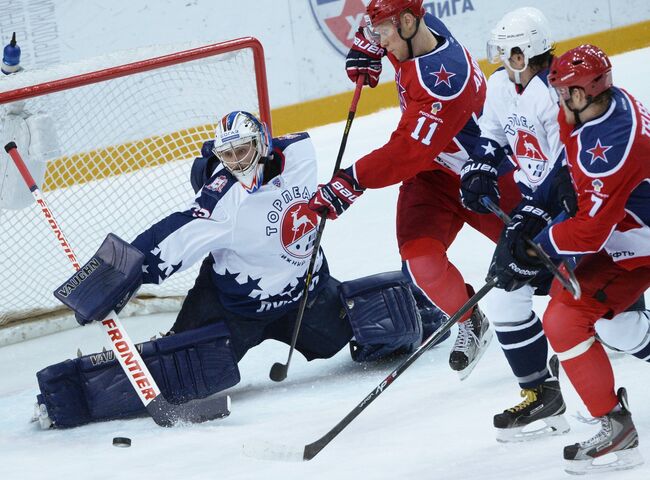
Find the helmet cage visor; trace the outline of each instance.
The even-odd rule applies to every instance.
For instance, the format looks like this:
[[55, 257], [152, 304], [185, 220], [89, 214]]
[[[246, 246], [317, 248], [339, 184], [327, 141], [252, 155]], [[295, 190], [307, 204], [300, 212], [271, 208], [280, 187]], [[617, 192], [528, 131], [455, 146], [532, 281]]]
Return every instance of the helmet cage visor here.
[[212, 150], [215, 155], [229, 172], [233, 174], [246, 190], [250, 192], [254, 191], [259, 187], [261, 182], [260, 161], [262, 157], [259, 146], [261, 145], [260, 138], [260, 133], [253, 136], [248, 136], [230, 141], [224, 142], [218, 145], [216, 143]]
[[[526, 39], [516, 43], [512, 42], [501, 42], [497, 39], [493, 38], [488, 41], [486, 47], [487, 60], [491, 63], [494, 64], [502, 63], [512, 70], [519, 72], [523, 72], [528, 65], [528, 57], [527, 52], [530, 42]], [[512, 55], [512, 51], [517, 47], [522, 53], [524, 57], [524, 65], [522, 69], [517, 69], [512, 66], [509, 60]]]
[[248, 137], [224, 143], [213, 148], [213, 152], [223, 164], [225, 168], [234, 174], [244, 174], [253, 169], [258, 162], [261, 156], [257, 148], [257, 139]]
[[382, 37], [385, 38], [391, 34], [399, 25], [397, 20], [394, 16], [382, 20], [375, 25], [373, 25], [369, 15], [365, 13], [364, 17], [365, 23], [362, 29], [364, 36], [367, 40], [375, 45], [380, 46]]

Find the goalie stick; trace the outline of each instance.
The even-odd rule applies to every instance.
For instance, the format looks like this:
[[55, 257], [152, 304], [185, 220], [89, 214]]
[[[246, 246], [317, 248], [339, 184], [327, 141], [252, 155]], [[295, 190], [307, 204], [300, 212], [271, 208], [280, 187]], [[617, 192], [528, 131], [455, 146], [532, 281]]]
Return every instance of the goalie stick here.
[[[313, 250], [307, 272], [306, 279], [301, 298], [295, 323], [289, 352], [286, 364], [277, 362], [273, 364], [269, 373], [270, 379], [277, 382], [283, 381], [287, 376], [288, 370], [299, 332], [307, 301], [309, 288], [311, 284], [312, 276], [315, 263], [318, 253], [323, 232], [327, 220], [327, 216], [324, 212], [321, 216], [317, 233], [313, 246]], [[346, 145], [348, 136], [356, 111], [357, 106], [365, 79], [365, 75], [360, 75], [357, 80], [356, 86], [349, 110], [348, 116], [337, 157], [334, 169], [334, 174], [339, 170]]]
[[[116, 313], [112, 311], [101, 323], [108, 337], [115, 355], [137, 394], [150, 415], [159, 426], [170, 427], [179, 422], [198, 423], [228, 416], [230, 412], [230, 398], [226, 396], [193, 400], [180, 405], [170, 404], [162, 395], [159, 388], [135, 346], [128, 336]], [[26, 166], [14, 142], [9, 142], [4, 148], [11, 157], [43, 213], [48, 224], [52, 230], [63, 250], [75, 269], [79, 271], [81, 267], [72, 249], [42, 195], [40, 190]]]
[[327, 433], [315, 441], [302, 447], [295, 447], [284, 445], [276, 445], [268, 442], [257, 440], [243, 445], [243, 451], [247, 456], [269, 460], [292, 461], [308, 461], [314, 458], [321, 451], [404, 372], [415, 361], [432, 346], [460, 319], [478, 303], [495, 285], [497, 278], [490, 278], [484, 286], [478, 291], [452, 316], [446, 321], [421, 344], [419, 348], [395, 369], [352, 410]]
[[[527, 245], [533, 249], [544, 265], [571, 294], [577, 301], [581, 296], [581, 288], [572, 268], [565, 262], [563, 263], [568, 275], [564, 275], [541, 247], [530, 239], [526, 238]], [[497, 216], [506, 225], [510, 224], [511, 219], [503, 210], [488, 197], [484, 196], [479, 199], [483, 205]]]

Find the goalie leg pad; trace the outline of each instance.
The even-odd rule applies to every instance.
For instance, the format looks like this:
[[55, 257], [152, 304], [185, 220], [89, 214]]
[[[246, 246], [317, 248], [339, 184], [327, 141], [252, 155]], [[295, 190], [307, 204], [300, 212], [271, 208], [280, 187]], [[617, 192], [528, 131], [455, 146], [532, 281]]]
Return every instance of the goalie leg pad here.
[[144, 261], [144, 255], [136, 248], [113, 234], [108, 234], [101, 246], [93, 257], [62, 285], [55, 290], [54, 296], [75, 312], [76, 320], [82, 325], [95, 321], [101, 321], [114, 309], [118, 314], [142, 283], [142, 268]]
[[400, 271], [378, 274], [342, 283], [339, 290], [341, 298], [356, 339], [351, 342], [351, 352], [353, 360], [360, 362], [371, 361], [396, 353], [410, 353], [420, 345], [422, 340], [422, 325], [419, 312], [408, 282]]
[[[44, 404], [55, 427], [60, 428], [73, 427], [96, 421], [110, 420], [137, 416], [145, 413], [145, 409], [111, 350], [69, 360], [47, 367], [36, 374], [41, 393], [38, 397], [39, 404]], [[230, 334], [225, 324], [219, 323], [139, 344], [138, 349], [165, 398], [172, 403], [179, 404], [193, 399], [206, 397], [237, 384], [241, 379], [231, 346]]]

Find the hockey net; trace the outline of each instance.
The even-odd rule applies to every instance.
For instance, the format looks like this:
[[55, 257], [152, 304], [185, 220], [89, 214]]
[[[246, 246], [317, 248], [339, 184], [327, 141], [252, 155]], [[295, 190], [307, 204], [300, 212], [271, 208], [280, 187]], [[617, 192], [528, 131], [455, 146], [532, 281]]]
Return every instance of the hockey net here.
[[[78, 63], [19, 73], [0, 79], [0, 113], [14, 102], [25, 101], [25, 111], [46, 113], [53, 119], [60, 148], [58, 156], [48, 161], [41, 190], [81, 262], [86, 262], [96, 250], [107, 233], [112, 232], [129, 241], [153, 223], [175, 210], [186, 209], [194, 196], [189, 179], [191, 165], [203, 142], [212, 138], [216, 120], [231, 110], [246, 110], [257, 114], [270, 126], [270, 113], [262, 46], [256, 39], [249, 37], [216, 44], [191, 48], [155, 47], [114, 54]], [[0, 209], [0, 328], [52, 313], [62, 308], [51, 292], [72, 273], [70, 264], [43, 218], [39, 208], [34, 204], [18, 210]], [[192, 285], [199, 265], [170, 278], [159, 286], [143, 286], [138, 297], [182, 297]], [[15, 168], [2, 147], [0, 167]]]

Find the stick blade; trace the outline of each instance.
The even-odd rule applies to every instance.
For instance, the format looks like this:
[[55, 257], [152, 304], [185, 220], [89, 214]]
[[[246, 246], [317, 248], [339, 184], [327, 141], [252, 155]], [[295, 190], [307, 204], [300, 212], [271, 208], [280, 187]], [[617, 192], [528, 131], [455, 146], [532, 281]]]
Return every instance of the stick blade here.
[[277, 362], [272, 365], [269, 375], [270, 379], [276, 382], [280, 382], [286, 379], [288, 367], [285, 365]]
[[272, 443], [264, 440], [254, 439], [243, 444], [243, 452], [245, 456], [261, 460], [288, 462], [301, 462], [305, 460], [304, 455], [304, 447], [291, 446], [289, 445]]
[[179, 405], [169, 404], [162, 395], [159, 395], [147, 405], [147, 409], [151, 416], [158, 425], [166, 427], [171, 427], [179, 423], [202, 423], [208, 421], [227, 417], [230, 413], [230, 408], [231, 402], [229, 396], [210, 397], [206, 398], [193, 400]]

